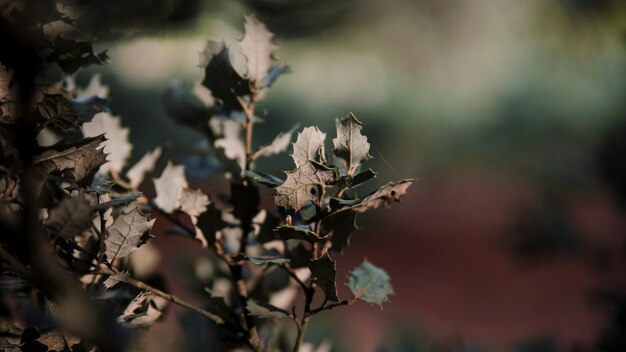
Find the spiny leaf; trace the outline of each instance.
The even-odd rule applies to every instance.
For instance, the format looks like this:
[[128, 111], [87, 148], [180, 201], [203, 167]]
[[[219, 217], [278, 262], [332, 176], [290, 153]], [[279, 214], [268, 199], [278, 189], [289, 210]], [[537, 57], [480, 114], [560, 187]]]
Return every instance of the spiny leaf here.
[[274, 34], [268, 31], [266, 27], [263, 23], [259, 22], [254, 14], [249, 16], [244, 16], [245, 20], [244, 29], [245, 27], [245, 33], [243, 38], [239, 43], [242, 52], [247, 59], [247, 73], [246, 77], [250, 80], [253, 86], [257, 86], [270, 72], [270, 70], [274, 64], [273, 54], [279, 47], [272, 42]]
[[101, 172], [119, 174], [122, 170], [131, 154], [132, 146], [129, 141], [129, 129], [122, 127], [121, 119], [108, 113], [104, 112], [96, 115], [93, 120], [82, 125], [83, 134], [87, 137], [93, 137], [104, 133], [107, 140], [104, 142], [104, 151], [107, 155], [108, 162], [103, 165], [100, 169]]
[[154, 168], [158, 160], [161, 155], [162, 151], [161, 147], [157, 147], [152, 151], [145, 154], [126, 174], [130, 182], [131, 187], [135, 189], [138, 188], [143, 181], [146, 173], [151, 172]]
[[394, 294], [394, 291], [390, 283], [390, 279], [386, 272], [370, 263], [369, 261], [365, 260], [362, 264], [354, 269], [350, 274], [348, 281], [348, 286], [356, 298], [360, 299], [371, 304], [381, 305], [389, 299], [388, 296]]
[[351, 234], [358, 229], [356, 224], [357, 212], [348, 209], [333, 213], [329, 216], [322, 219], [321, 224], [321, 234], [331, 236], [332, 244], [331, 250], [338, 252], [342, 252], [349, 244], [349, 239]]
[[198, 217], [207, 210], [207, 206], [209, 205], [210, 201], [207, 195], [206, 195], [200, 190], [193, 190], [186, 188], [182, 191], [180, 201], [179, 199], [181, 210], [189, 215], [195, 230], [195, 238], [201, 242], [203, 247], [207, 247], [208, 243], [200, 228], [198, 228]]
[[180, 199], [184, 189], [188, 186], [185, 176], [184, 166], [175, 166], [170, 162], [169, 162], [159, 178], [153, 180], [154, 182], [157, 196], [154, 201], [164, 212], [171, 213], [181, 206]]
[[279, 238], [284, 240], [291, 239], [304, 240], [312, 243], [316, 242], [321, 241], [321, 238], [317, 236], [314, 232], [310, 231], [299, 226], [281, 226], [273, 230], [281, 237]]
[[300, 166], [296, 171], [286, 172], [287, 177], [284, 183], [274, 189], [275, 202], [277, 206], [281, 206], [290, 209], [300, 210], [308, 200], [316, 199], [320, 196], [321, 190], [326, 184], [332, 183], [335, 179], [335, 169], [329, 169], [322, 165], [308, 161]]
[[256, 182], [272, 188], [276, 187], [282, 184], [283, 180], [279, 178], [269, 174], [247, 170], [245, 175], [252, 180]]
[[103, 134], [92, 138], [86, 138], [77, 144], [69, 145], [62, 142], [51, 147], [35, 158], [35, 162], [43, 173], [51, 173], [55, 171], [73, 170], [74, 179], [79, 182], [91, 175], [106, 161], [106, 156], [103, 151], [101, 144], [106, 140]]
[[283, 318], [290, 317], [288, 312], [277, 307], [273, 306], [269, 304], [263, 304], [250, 299], [246, 305], [246, 310], [252, 315], [258, 318], [265, 319], [277, 319]]
[[154, 224], [155, 219], [150, 220], [148, 215], [143, 214], [135, 205], [130, 211], [120, 214], [108, 230], [108, 235], [105, 241], [107, 257], [111, 263], [116, 259], [125, 257], [137, 249], [150, 235], [146, 236]]
[[241, 110], [241, 105], [237, 97], [248, 95], [252, 93], [250, 87], [249, 81], [241, 77], [238, 72], [234, 69], [229, 56], [229, 51], [223, 42], [208, 41], [207, 45], [204, 51], [200, 53], [200, 66], [204, 68], [204, 77], [202, 84], [210, 90], [213, 97], [217, 99], [219, 103], [224, 109], [231, 110]]
[[304, 128], [302, 132], [299, 132], [296, 142], [293, 145], [293, 154], [291, 154], [297, 168], [303, 165], [308, 161], [316, 161], [325, 162], [325, 155], [324, 142], [326, 134], [322, 132], [315, 126], [313, 126]]
[[347, 174], [352, 175], [362, 162], [372, 158], [369, 154], [370, 145], [367, 141], [367, 137], [361, 134], [363, 124], [351, 113], [336, 122], [337, 138], [333, 138], [334, 150], [335, 155], [345, 160], [347, 169]]
[[408, 188], [414, 181], [414, 179], [407, 179], [395, 182], [391, 182], [383, 186], [362, 200], [359, 204], [352, 206], [352, 209], [358, 212], [364, 212], [370, 209], [374, 209], [381, 206], [389, 207], [394, 201], [399, 202], [402, 197], [406, 194]]
[[94, 216], [94, 208], [80, 195], [75, 197], [67, 197], [63, 198], [57, 207], [53, 208], [50, 212], [50, 216], [46, 219], [45, 224], [53, 235], [60, 238], [70, 239], [80, 234], [87, 229]]
[[337, 272], [336, 268], [336, 264], [327, 253], [324, 256], [317, 260], [311, 262], [309, 267], [311, 271], [312, 275], [316, 282], [324, 292], [329, 301], [337, 302], [339, 301], [336, 284], [336, 276]]
[[254, 159], [261, 157], [266, 157], [284, 152], [289, 146], [291, 142], [293, 133], [297, 127], [297, 126], [288, 131], [284, 133], [280, 133], [272, 142], [271, 144], [260, 148], [257, 152], [254, 153], [253, 158]]

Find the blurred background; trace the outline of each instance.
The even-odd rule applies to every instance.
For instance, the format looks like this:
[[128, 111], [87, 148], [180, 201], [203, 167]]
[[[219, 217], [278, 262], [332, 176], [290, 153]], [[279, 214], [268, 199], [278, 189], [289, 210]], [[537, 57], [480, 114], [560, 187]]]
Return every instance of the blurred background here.
[[[378, 185], [400, 178], [419, 177], [402, 204], [361, 219], [348, 251], [337, 258], [340, 278], [365, 257], [388, 271], [397, 294], [383, 310], [363, 303], [325, 313], [313, 321], [307, 341], [329, 341], [337, 351], [626, 351], [626, 2], [619, 0], [529, 0], [525, 1], [459, 0], [345, 0], [270, 0], [182, 2], [160, 0], [154, 7], [158, 21], [131, 33], [103, 39], [97, 45], [109, 50], [110, 64], [81, 71], [77, 81], [85, 85], [92, 73], [101, 73], [103, 83], [110, 86], [111, 108], [130, 127], [135, 161], [148, 150], [165, 143], [168, 158], [187, 165], [190, 176], [206, 177], [200, 162], [183, 157], [202, 139], [202, 134], [176, 124], [166, 114], [161, 97], [173, 80], [190, 90], [202, 77], [197, 58], [207, 39], [224, 39], [228, 44], [242, 36], [244, 14], [255, 13], [276, 35], [280, 60], [291, 66], [291, 73], [279, 79], [261, 106], [264, 123], [254, 130], [256, 145], [264, 145], [280, 132], [313, 124], [334, 136], [334, 119], [351, 111], [364, 123], [374, 158], [366, 165], [379, 172]], [[155, 259], [171, 291], [200, 303], [202, 298], [186, 288], [185, 275], [196, 266], [201, 250], [190, 240], [164, 234], [168, 224], [161, 224], [154, 242], [160, 254]], [[153, 336], [161, 347], [188, 343], [190, 351], [201, 346], [201, 322], [173, 306], [164, 323], [154, 328]], [[293, 166], [286, 154], [257, 165], [257, 170], [279, 175]], [[159, 9], [180, 5], [181, 11], [165, 19], [158, 16]], [[225, 186], [210, 179], [200, 185], [213, 191]]]

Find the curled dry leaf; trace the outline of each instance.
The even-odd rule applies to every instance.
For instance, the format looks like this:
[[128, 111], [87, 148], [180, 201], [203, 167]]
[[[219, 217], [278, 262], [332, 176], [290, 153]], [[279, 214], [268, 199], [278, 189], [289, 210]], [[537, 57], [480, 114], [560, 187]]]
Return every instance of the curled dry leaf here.
[[35, 158], [34, 162], [43, 173], [51, 173], [57, 171], [73, 170], [74, 177], [78, 183], [92, 174], [106, 161], [106, 156], [103, 150], [102, 144], [106, 140], [103, 134], [92, 138], [86, 138], [75, 144], [66, 144], [62, 142], [54, 145]]
[[406, 194], [408, 187], [416, 180], [412, 179], [406, 179], [395, 182], [391, 182], [383, 186], [365, 198], [358, 204], [351, 207], [354, 210], [361, 213], [371, 209], [375, 209], [381, 206], [389, 207], [394, 202], [399, 202], [402, 197]]

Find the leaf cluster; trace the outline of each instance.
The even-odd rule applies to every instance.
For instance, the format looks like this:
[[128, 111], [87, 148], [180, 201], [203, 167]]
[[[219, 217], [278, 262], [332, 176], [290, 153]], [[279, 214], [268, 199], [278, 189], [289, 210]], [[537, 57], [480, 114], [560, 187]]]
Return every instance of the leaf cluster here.
[[[245, 34], [236, 45], [246, 59], [246, 71], [240, 74], [231, 63], [230, 47], [223, 42], [209, 41], [200, 55], [201, 79], [191, 94], [172, 84], [163, 96], [164, 105], [175, 121], [205, 134], [204, 156], [215, 159], [229, 184], [229, 193], [212, 198], [204, 190], [191, 187], [185, 165], [163, 160], [164, 168], [151, 180], [147, 176], [157, 168], [163, 150], [157, 146], [132, 166], [127, 162], [132, 153], [128, 128], [108, 108], [108, 89], [96, 74], [86, 88], [77, 87], [70, 74], [87, 64], [102, 63], [103, 56], [86, 49], [92, 45], [73, 24], [78, 15], [60, 7], [57, 18], [34, 27], [41, 37], [55, 45], [48, 59], [63, 70], [57, 81], [39, 81], [26, 103], [18, 96], [14, 70], [0, 63], [0, 222], [8, 235], [0, 242], [0, 256], [13, 276], [29, 284], [12, 284], [15, 290], [34, 290], [42, 299], [37, 301], [46, 316], [60, 323], [57, 332], [77, 337], [80, 348], [102, 348], [108, 342], [90, 327], [99, 320], [101, 303], [114, 313], [113, 326], [123, 326], [139, 333], [160, 321], [169, 304], [177, 304], [210, 320], [224, 349], [275, 350], [289, 342], [281, 340], [294, 331], [283, 325], [284, 334], [274, 334], [277, 319], [290, 319], [296, 327], [294, 352], [302, 348], [308, 323], [316, 313], [361, 301], [381, 305], [394, 293], [387, 273], [367, 261], [350, 271], [347, 284], [353, 296], [345, 300], [339, 297], [336, 256], [348, 248], [360, 213], [401, 201], [413, 179], [390, 182], [371, 193], [359, 195], [359, 187], [375, 178], [378, 174], [362, 165], [373, 157], [361, 123], [351, 112], [338, 120], [330, 154], [326, 150], [326, 134], [313, 125], [300, 130], [293, 141], [297, 126], [279, 134], [269, 145], [255, 146], [253, 128], [260, 120], [254, 110], [280, 75], [289, 70], [274, 57], [278, 48], [270, 31], [255, 16], [245, 16]], [[211, 275], [199, 280], [206, 290], [206, 304], [200, 307], [141, 280], [139, 263], [153, 235], [151, 231], [157, 219], [176, 225], [167, 232], [192, 238], [204, 249]], [[294, 166], [282, 178], [256, 170], [262, 159], [286, 152], [290, 148]], [[262, 208], [260, 187], [272, 188], [274, 207]], [[24, 345], [26, 329], [7, 342], [14, 349]], [[70, 298], [91, 315], [72, 316]], [[147, 197], [139, 189], [151, 181], [157, 196]], [[30, 137], [29, 154], [17, 147], [24, 144], [24, 136]], [[298, 291], [306, 298], [299, 308], [295, 301]], [[41, 247], [42, 257], [25, 255]], [[65, 42], [62, 55], [56, 45]], [[73, 61], [72, 52], [83, 49]], [[27, 244], [18, 237], [26, 232]]]

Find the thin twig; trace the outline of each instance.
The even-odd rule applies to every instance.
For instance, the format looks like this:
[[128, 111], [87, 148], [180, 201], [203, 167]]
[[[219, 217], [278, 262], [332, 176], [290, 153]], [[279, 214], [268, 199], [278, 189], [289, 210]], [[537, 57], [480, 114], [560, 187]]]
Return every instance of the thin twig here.
[[[129, 284], [141, 290], [146, 290], [173, 303], [198, 313], [212, 320], [218, 324], [224, 324], [224, 320], [219, 316], [196, 306], [174, 295], [165, 292], [151, 286], [143, 282], [128, 276], [121, 275], [117, 275], [115, 279]], [[114, 270], [104, 267], [102, 267], [97, 270], [96, 274], [114, 275], [119, 274], [119, 271]]]

